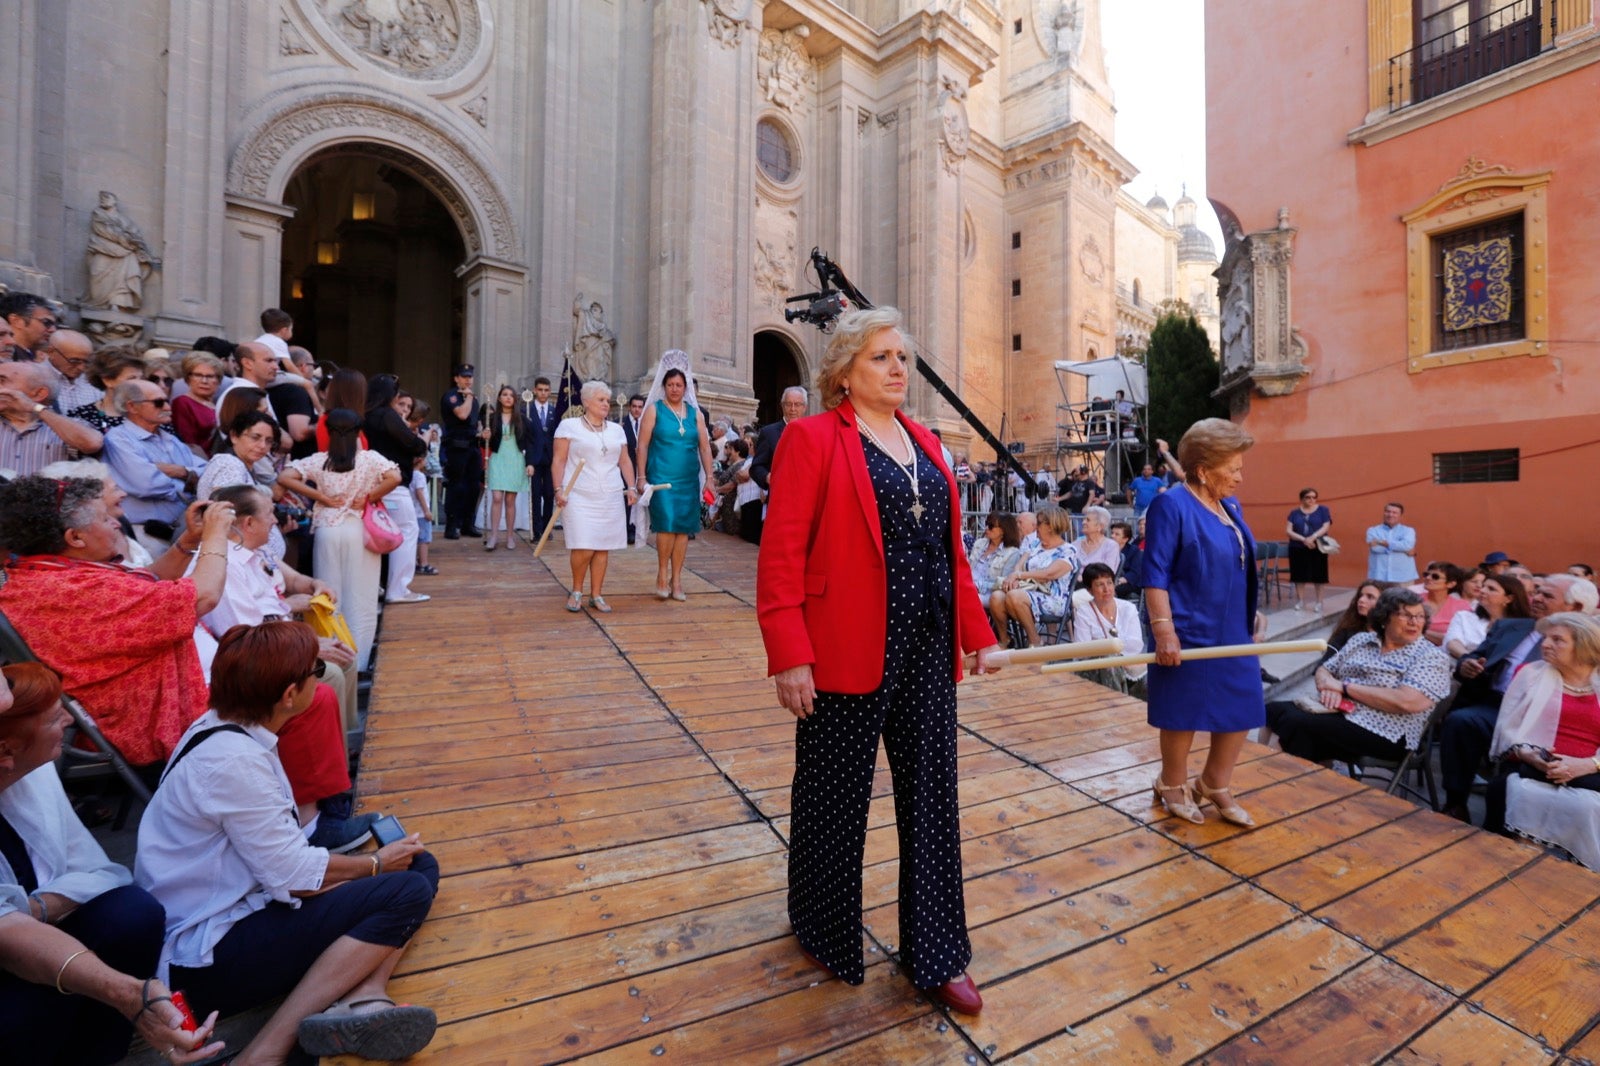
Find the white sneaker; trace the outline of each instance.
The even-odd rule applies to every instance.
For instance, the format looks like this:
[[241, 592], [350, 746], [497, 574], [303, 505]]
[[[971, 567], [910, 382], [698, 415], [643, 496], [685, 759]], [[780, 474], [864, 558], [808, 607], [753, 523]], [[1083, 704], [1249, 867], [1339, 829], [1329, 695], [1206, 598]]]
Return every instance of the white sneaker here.
[[418, 603], [425, 602], [431, 599], [430, 595], [413, 592], [405, 596], [401, 597], [390, 598], [385, 601], [388, 603]]

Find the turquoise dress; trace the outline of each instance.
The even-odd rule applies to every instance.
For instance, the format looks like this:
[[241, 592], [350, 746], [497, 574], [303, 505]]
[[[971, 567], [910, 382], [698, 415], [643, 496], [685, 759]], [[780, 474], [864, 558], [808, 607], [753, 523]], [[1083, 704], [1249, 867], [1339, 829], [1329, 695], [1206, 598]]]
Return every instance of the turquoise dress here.
[[526, 473], [526, 463], [523, 450], [518, 444], [511, 426], [503, 421], [499, 449], [490, 455], [487, 474], [488, 488], [492, 491], [521, 493], [528, 490], [530, 481]]
[[685, 403], [685, 416], [681, 421], [663, 400], [656, 400], [655, 423], [645, 461], [648, 484], [670, 483], [671, 488], [654, 492], [649, 504], [651, 530], [667, 533], [697, 533], [701, 530], [700, 507], [699, 413], [693, 405]]

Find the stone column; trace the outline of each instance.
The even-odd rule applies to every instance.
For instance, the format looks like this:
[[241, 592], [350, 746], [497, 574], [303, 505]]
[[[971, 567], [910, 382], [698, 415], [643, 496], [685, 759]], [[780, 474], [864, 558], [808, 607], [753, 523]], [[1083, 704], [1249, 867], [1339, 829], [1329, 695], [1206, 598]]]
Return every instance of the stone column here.
[[752, 232], [754, 172], [754, 66], [759, 37], [749, 22], [750, 6], [722, 0], [661, 0], [654, 7], [651, 136], [651, 188], [649, 248], [649, 300], [645, 346], [651, 365], [665, 349], [680, 348], [690, 354], [700, 394], [713, 409], [723, 397], [750, 397]]
[[38, 270], [34, 246], [35, 204], [35, 127], [38, 21], [36, 0], [0, 0], [0, 25], [8, 27], [4, 47], [0, 47], [0, 99], [6, 102], [0, 109], [0, 172], [0, 283], [48, 296], [56, 296], [55, 284], [48, 274]]
[[228, 279], [220, 314], [224, 334], [234, 338], [248, 339], [259, 334], [259, 315], [264, 308], [276, 306], [280, 300], [282, 230], [284, 223], [294, 215], [294, 209], [285, 204], [228, 194], [221, 256], [223, 276]]
[[[145, 314], [155, 313], [154, 333], [156, 342], [183, 345], [221, 328], [224, 275], [216, 268], [223, 259], [224, 220], [212, 206], [223, 202], [226, 159], [219, 147], [225, 144], [227, 93], [218, 90], [229, 81], [229, 15], [233, 4], [174, 2], [168, 5], [165, 172], [160, 309], [146, 306]], [[268, 280], [273, 295], [262, 307], [279, 304], [277, 273]]]
[[466, 299], [463, 360], [476, 366], [478, 382], [492, 388], [502, 382], [517, 383], [525, 373], [522, 333], [527, 285], [527, 272], [516, 264], [477, 255], [458, 269], [457, 274], [463, 281]]

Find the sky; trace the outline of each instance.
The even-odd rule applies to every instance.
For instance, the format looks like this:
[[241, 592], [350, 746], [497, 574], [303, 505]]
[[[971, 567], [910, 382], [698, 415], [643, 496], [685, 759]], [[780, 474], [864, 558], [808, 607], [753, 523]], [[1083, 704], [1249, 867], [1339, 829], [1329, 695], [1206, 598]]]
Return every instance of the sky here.
[[1102, 34], [1116, 108], [1115, 145], [1141, 172], [1125, 188], [1143, 203], [1158, 191], [1169, 204], [1179, 199], [1184, 183], [1199, 206], [1198, 225], [1213, 238], [1220, 256], [1224, 247], [1220, 227], [1205, 195], [1204, 21], [1202, 0], [1101, 0]]

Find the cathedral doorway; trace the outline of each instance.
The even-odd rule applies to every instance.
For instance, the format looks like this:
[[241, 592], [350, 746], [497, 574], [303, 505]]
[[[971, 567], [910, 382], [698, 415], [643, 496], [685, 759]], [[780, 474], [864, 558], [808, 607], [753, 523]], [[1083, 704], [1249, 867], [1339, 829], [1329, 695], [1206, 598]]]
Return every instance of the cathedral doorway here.
[[370, 375], [396, 373], [403, 388], [436, 404], [449, 387], [452, 365], [462, 359], [465, 297], [457, 272], [467, 255], [456, 219], [435, 192], [409, 173], [390, 148], [380, 157], [357, 144], [341, 144], [319, 151], [298, 168], [284, 190], [283, 201], [296, 212], [283, 228], [280, 305], [295, 317], [294, 343], [307, 347], [317, 357]]
[[778, 331], [765, 330], [755, 333], [753, 348], [753, 391], [758, 404], [757, 417], [759, 425], [766, 425], [781, 419], [780, 401], [785, 389], [795, 386], [805, 386], [802, 358], [793, 341]]

